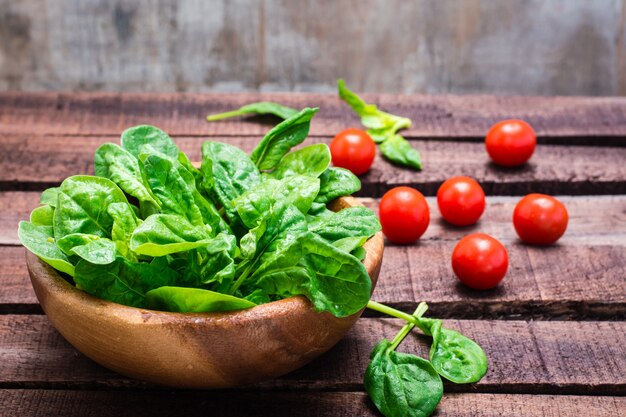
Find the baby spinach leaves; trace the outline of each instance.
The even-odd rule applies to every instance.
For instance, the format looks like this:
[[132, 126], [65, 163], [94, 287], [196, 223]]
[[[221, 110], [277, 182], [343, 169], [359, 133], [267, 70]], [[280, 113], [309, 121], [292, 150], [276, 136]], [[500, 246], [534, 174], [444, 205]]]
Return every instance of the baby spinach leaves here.
[[60, 271], [74, 276], [77, 287], [95, 296], [131, 306], [160, 308], [175, 311], [221, 311], [250, 307], [259, 303], [299, 294], [307, 295], [317, 310], [341, 316], [353, 314], [363, 308], [369, 299], [371, 281], [361, 262], [364, 242], [380, 229], [376, 216], [365, 208], [335, 214], [326, 209], [325, 202], [358, 190], [359, 182], [346, 171], [330, 168], [330, 151], [324, 143], [290, 151], [306, 138], [311, 119], [318, 109], [291, 111], [267, 103], [255, 109], [280, 112], [287, 119], [268, 132], [249, 156], [241, 150], [225, 143], [207, 142], [202, 145], [202, 165], [198, 170], [166, 133], [154, 126], [140, 125], [122, 132], [121, 146], [109, 143], [100, 146], [94, 156], [96, 176], [74, 176], [42, 194], [41, 205], [33, 211], [30, 222], [21, 222], [19, 230], [20, 239], [27, 248]]
[[[365, 387], [372, 400], [385, 416], [427, 416], [431, 414], [442, 397], [443, 389], [439, 375], [455, 383], [471, 383], [479, 381], [487, 371], [487, 359], [484, 352], [477, 343], [456, 331], [443, 328], [441, 320], [424, 318], [423, 315], [427, 309], [426, 303], [420, 303], [415, 313], [410, 315], [373, 301], [368, 301], [368, 308], [405, 320], [407, 323], [392, 342], [384, 340], [373, 350], [370, 363], [365, 375]], [[398, 345], [408, 334], [413, 327], [418, 327], [425, 335], [434, 337], [429, 354], [430, 361], [411, 355], [393, 353]], [[399, 362], [406, 366], [401, 369]]]
[[207, 116], [207, 121], [213, 121], [250, 114], [257, 114], [261, 115], [266, 114], [270, 114], [278, 117], [282, 119], [286, 119], [298, 113], [298, 110], [272, 102], [257, 102], [245, 105], [236, 110], [226, 112]]
[[340, 79], [338, 82], [338, 89], [339, 97], [347, 103], [361, 118], [361, 123], [368, 128], [368, 133], [379, 146], [381, 153], [389, 160], [397, 165], [406, 166], [418, 170], [422, 170], [422, 164], [420, 155], [418, 151], [411, 147], [410, 143], [396, 132], [400, 130], [411, 126], [411, 120], [407, 118], [384, 112], [378, 109], [376, 105], [366, 103], [357, 95], [346, 87], [344, 81]]

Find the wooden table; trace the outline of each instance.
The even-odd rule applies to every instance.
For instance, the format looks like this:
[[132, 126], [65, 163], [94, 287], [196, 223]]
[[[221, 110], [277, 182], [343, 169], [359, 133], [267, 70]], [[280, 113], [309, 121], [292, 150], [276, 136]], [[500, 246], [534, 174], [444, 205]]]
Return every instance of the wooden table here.
[[[431, 198], [431, 226], [419, 244], [408, 246], [387, 245], [381, 275], [373, 298], [408, 311], [423, 299], [429, 303], [431, 315], [447, 319], [447, 324], [478, 340], [490, 359], [490, 369], [481, 382], [468, 386], [447, 384], [437, 416], [521, 416], [626, 415], [626, 130], [626, 98], [534, 98], [478, 96], [365, 96], [388, 111], [410, 117], [415, 125], [404, 133], [423, 154], [424, 172], [416, 172], [394, 167], [377, 157], [371, 172], [364, 176], [361, 197], [373, 208], [384, 191], [396, 185], [412, 185], [431, 197], [444, 179], [461, 174], [477, 178], [488, 195], [486, 212], [478, 225], [458, 230], [443, 223]], [[124, 378], [97, 365], [76, 351], [50, 326], [32, 291], [16, 233], [17, 225], [37, 204], [40, 191], [73, 174], [93, 173], [93, 151], [103, 142], [117, 142], [121, 130], [139, 123], [155, 124], [170, 133], [193, 161], [200, 158], [200, 143], [206, 139], [226, 141], [249, 151], [276, 119], [257, 117], [207, 124], [204, 115], [231, 109], [255, 100], [275, 100], [294, 107], [317, 106], [321, 108], [313, 122], [309, 142], [327, 142], [340, 129], [359, 125], [358, 118], [333, 95], [286, 94], [190, 95], [102, 94], [33, 94], [1, 93], [0, 106], [0, 416], [133, 416], [205, 415], [342, 416], [378, 415], [363, 391], [362, 378], [370, 350], [382, 337], [392, 337], [401, 323], [368, 313], [334, 349], [304, 368], [276, 380], [234, 390], [207, 392], [170, 390]], [[450, 255], [457, 239], [473, 231], [484, 231], [503, 241], [510, 254], [509, 274], [496, 290], [475, 293], [457, 283], [450, 269]], [[511, 223], [512, 210], [521, 195], [538, 191], [560, 196], [570, 212], [570, 226], [559, 244], [545, 248], [529, 247], [518, 242]], [[489, 163], [481, 140], [492, 122], [511, 117], [525, 118], [536, 128], [540, 143], [529, 165], [519, 169], [501, 169]], [[425, 340], [410, 336], [401, 349], [425, 355]]]

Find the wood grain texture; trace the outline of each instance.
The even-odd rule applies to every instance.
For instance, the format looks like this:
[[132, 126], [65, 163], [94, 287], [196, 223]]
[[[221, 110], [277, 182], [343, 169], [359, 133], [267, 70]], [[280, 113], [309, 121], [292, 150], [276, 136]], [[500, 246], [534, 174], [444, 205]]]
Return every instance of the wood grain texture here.
[[[490, 361], [489, 371], [480, 382], [469, 386], [446, 384], [446, 392], [464, 392], [619, 395], [626, 395], [626, 377], [622, 371], [626, 365], [626, 322], [542, 322], [446, 320], [445, 326], [458, 330], [477, 341], [484, 349]], [[127, 379], [97, 365], [75, 351], [50, 325], [45, 316], [31, 315], [2, 315], [0, 319], [0, 386], [4, 388], [76, 388], [89, 389], [109, 387], [114, 388], [149, 388], [147, 384]], [[368, 318], [359, 320], [353, 329], [329, 352], [302, 368], [284, 377], [254, 385], [256, 389], [279, 390], [284, 389], [353, 391], [362, 389], [362, 377], [369, 360], [369, 352], [381, 338], [392, 338], [401, 326], [400, 320]], [[405, 340], [398, 350], [427, 356], [427, 340], [417, 334]]]
[[[47, 135], [119, 135], [124, 129], [137, 124], [147, 123], [159, 126], [173, 136], [187, 135], [210, 136], [263, 136], [278, 120], [272, 117], [237, 118], [211, 123], [205, 121], [206, 115], [235, 109], [247, 103], [258, 101], [276, 101], [295, 108], [312, 107], [320, 108], [311, 125], [311, 136], [331, 136], [348, 127], [359, 126], [359, 118], [334, 94], [269, 93], [219, 94], [73, 93], [0, 93], [0, 133], [13, 133]], [[626, 144], [626, 98], [478, 96], [364, 94], [364, 99], [380, 106], [383, 110], [408, 117], [413, 121], [412, 127], [402, 132], [407, 138], [459, 138], [482, 139], [492, 124], [504, 119], [520, 117], [535, 126], [540, 142], [572, 144], [576, 143], [622, 145]]]
[[337, 77], [344, 77], [357, 88], [365, 91], [424, 92], [613, 95], [624, 94], [623, 47], [623, 3], [618, 1], [588, 2], [581, 0], [531, 0], [523, 3], [476, 0], [469, 2], [444, 2], [388, 0], [334, 1], [239, 0], [235, 1], [157, 0], [103, 2], [98, 0], [25, 0], [18, 2], [3, 0], [0, 6], [0, 89], [29, 90], [200, 91], [286, 90], [297, 91], [331, 91]]
[[[426, 195], [435, 195], [438, 188], [445, 179], [456, 175], [468, 175], [479, 181], [487, 194], [496, 195], [524, 195], [531, 192], [542, 192], [548, 194], [626, 194], [626, 147], [596, 147], [544, 145], [538, 147], [530, 162], [522, 167], [511, 169], [499, 167], [490, 162], [482, 143], [413, 140], [411, 144], [421, 152], [424, 165], [424, 170], [419, 172], [405, 168], [395, 167], [378, 154], [370, 171], [361, 177], [362, 189], [357, 196], [379, 197], [392, 187], [403, 185], [413, 186]], [[0, 135], [0, 165], [4, 168], [0, 173], [0, 191], [25, 190], [38, 190], [57, 185], [67, 176], [79, 174], [93, 174], [93, 155], [98, 146], [107, 142], [119, 142], [117, 138], [106, 136], [60, 136], [48, 137], [36, 135]], [[201, 160], [201, 143], [208, 138], [194, 137], [176, 137], [176, 143], [194, 161]], [[248, 137], [210, 136], [210, 140], [220, 141], [235, 145], [250, 153], [259, 140]], [[316, 137], [308, 139], [305, 143], [329, 143], [330, 137]]]
[[[298, 410], [298, 417], [326, 417], [381, 416], [363, 392], [273, 392], [271, 396], [263, 392], [234, 393], [230, 392], [200, 392], [178, 391], [166, 392], [45, 390], [18, 389], [14, 390], [0, 390], [0, 417], [24, 416], [55, 417], [62, 415], [68, 417], [83, 416], [102, 417], [116, 415], [131, 415], [137, 417], [153, 417], [179, 415], [205, 417], [209, 408], [213, 414], [235, 417], [242, 416], [293, 416], [294, 410]], [[489, 394], [445, 394], [434, 416], [467, 417], [473, 416], [492, 417], [506, 416], [513, 417], [570, 417], [576, 415], [603, 417], [615, 417], [626, 409], [626, 398], [619, 397]]]

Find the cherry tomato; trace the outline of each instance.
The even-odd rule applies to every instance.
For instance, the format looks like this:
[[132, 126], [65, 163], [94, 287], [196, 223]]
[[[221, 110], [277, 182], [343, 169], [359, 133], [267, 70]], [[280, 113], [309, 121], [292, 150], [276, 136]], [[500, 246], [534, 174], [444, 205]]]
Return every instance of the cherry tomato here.
[[542, 194], [529, 194], [520, 200], [516, 206], [513, 215], [513, 223], [516, 231], [521, 240], [529, 244], [542, 245], [548, 245], [557, 241], [564, 233], [567, 227], [568, 221], [568, 213], [566, 208], [561, 202], [550, 196]]
[[413, 243], [422, 236], [428, 226], [430, 218], [428, 203], [422, 194], [418, 191], [410, 187], [402, 186], [391, 189], [385, 193], [380, 202], [379, 207], [379, 214], [383, 232], [389, 241], [396, 243], [403, 244]]
[[472, 288], [481, 290], [494, 288], [503, 278], [506, 274], [508, 266], [508, 256], [505, 247], [496, 239], [488, 235], [480, 233], [476, 233], [467, 236], [461, 239], [456, 246], [452, 255], [452, 267], [456, 275], [462, 283]]
[[454, 225], [461, 226], [467, 226], [476, 223], [484, 211], [485, 205], [485, 195], [483, 189], [474, 179], [464, 176], [449, 178], [439, 188], [437, 194], [437, 203], [442, 216], [446, 221]]
[[536, 145], [536, 135], [532, 127], [527, 123], [521, 120], [506, 120], [497, 123], [491, 127], [486, 137], [485, 143], [488, 154], [496, 164], [507, 167], [512, 167], [521, 165], [527, 162], [534, 152]]
[[350, 128], [341, 132], [334, 137], [330, 144], [330, 149], [333, 165], [347, 169], [357, 175], [361, 175], [369, 170], [373, 162], [376, 152], [376, 145], [368, 133], [360, 129]]

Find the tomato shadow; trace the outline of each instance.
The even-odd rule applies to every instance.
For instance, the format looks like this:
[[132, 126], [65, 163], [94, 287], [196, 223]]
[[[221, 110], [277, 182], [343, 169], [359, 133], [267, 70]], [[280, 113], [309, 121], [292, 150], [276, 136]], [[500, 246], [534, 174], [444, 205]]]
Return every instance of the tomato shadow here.
[[496, 298], [502, 298], [507, 292], [505, 287], [502, 282], [494, 288], [485, 290], [481, 290], [473, 289], [463, 284], [458, 280], [455, 284], [455, 288], [456, 293], [464, 297], [481, 300], [486, 300]]
[[498, 173], [507, 174], [514, 174], [533, 173], [536, 169], [534, 163], [528, 162], [520, 166], [511, 167], [507, 167], [495, 164], [493, 161], [488, 161], [485, 166], [490, 170]]

